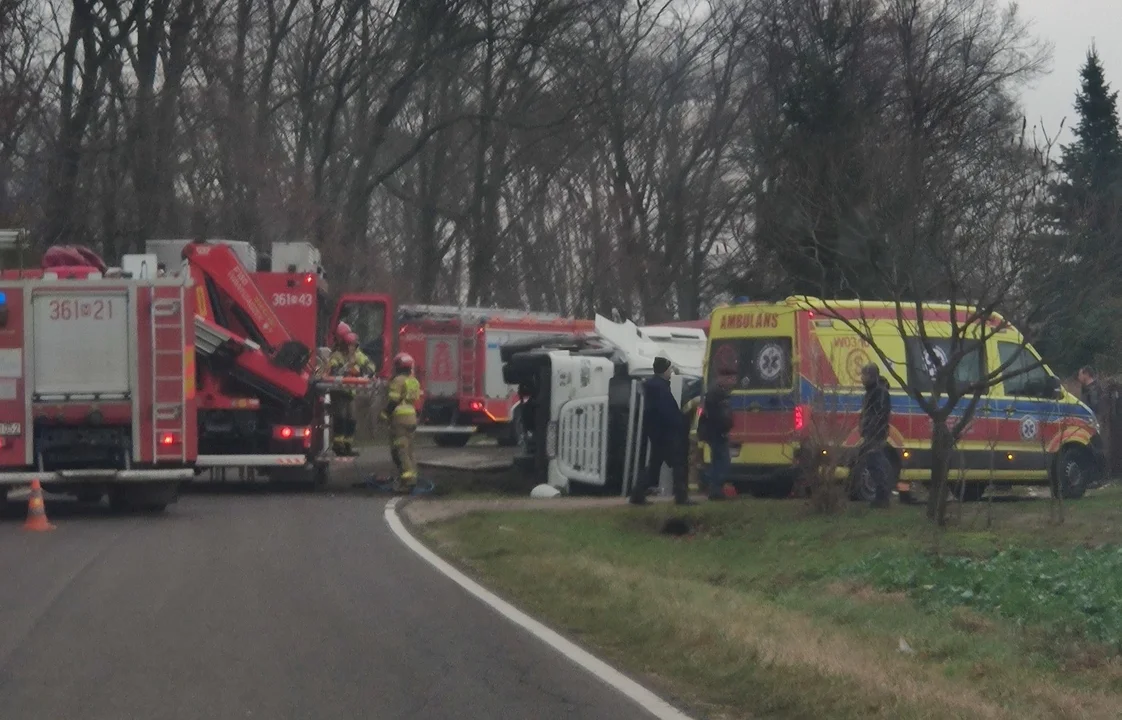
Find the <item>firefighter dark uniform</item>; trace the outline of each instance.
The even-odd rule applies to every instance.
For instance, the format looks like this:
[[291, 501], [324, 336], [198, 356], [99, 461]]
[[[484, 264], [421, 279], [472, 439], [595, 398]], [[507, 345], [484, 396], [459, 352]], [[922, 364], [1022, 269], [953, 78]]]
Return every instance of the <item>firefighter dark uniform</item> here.
[[[332, 420], [335, 431], [333, 441], [333, 450], [338, 455], [354, 455], [353, 442], [357, 424], [354, 415], [354, 394], [346, 390], [336, 390], [331, 393], [332, 405]], [[364, 353], [357, 348], [357, 336], [352, 332], [345, 335], [343, 348], [335, 350], [329, 358], [329, 367], [331, 375], [337, 377], [372, 377], [375, 373], [374, 365]]]
[[420, 398], [421, 390], [418, 380], [412, 375], [414, 364], [413, 358], [406, 353], [400, 353], [393, 359], [394, 375], [389, 384], [387, 396], [387, 404], [381, 416], [388, 421], [392, 441], [391, 456], [400, 475], [395, 485], [396, 491], [409, 492], [416, 483], [417, 469], [414, 453], [414, 438], [417, 425], [416, 404]]

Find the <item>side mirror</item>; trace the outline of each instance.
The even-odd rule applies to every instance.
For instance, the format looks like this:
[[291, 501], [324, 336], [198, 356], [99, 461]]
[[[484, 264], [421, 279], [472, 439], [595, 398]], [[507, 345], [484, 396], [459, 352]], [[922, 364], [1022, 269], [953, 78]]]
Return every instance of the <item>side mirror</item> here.
[[1047, 386], [1051, 396], [1058, 399], [1062, 398], [1064, 395], [1064, 391], [1061, 383], [1058, 377], [1054, 376], [1049, 376]]

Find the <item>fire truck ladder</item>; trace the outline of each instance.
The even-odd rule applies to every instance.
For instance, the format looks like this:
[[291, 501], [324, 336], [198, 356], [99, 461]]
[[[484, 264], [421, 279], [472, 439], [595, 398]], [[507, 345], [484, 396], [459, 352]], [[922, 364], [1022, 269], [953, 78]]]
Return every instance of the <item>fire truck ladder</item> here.
[[461, 348], [459, 356], [460, 362], [460, 382], [462, 395], [469, 397], [474, 397], [476, 393], [477, 365], [476, 361], [477, 339], [477, 327], [471, 326], [461, 326]]
[[566, 319], [561, 315], [552, 313], [535, 312], [513, 309], [490, 308], [431, 305], [404, 305], [399, 310], [399, 315], [405, 319], [460, 320], [467, 322], [482, 322], [488, 320], [518, 321], [518, 320], [550, 322]]
[[[182, 463], [186, 461], [187, 428], [186, 423], [186, 393], [183, 355], [185, 351], [186, 325], [186, 314], [181, 311], [182, 286], [152, 286], [151, 336], [154, 349], [152, 355], [152, 396], [153, 408], [152, 456], [155, 463], [177, 460]], [[161, 438], [172, 432], [177, 433], [175, 442], [166, 449]], [[176, 297], [160, 297], [174, 293]], [[173, 366], [178, 372], [170, 373]], [[178, 444], [178, 450], [171, 449]]]

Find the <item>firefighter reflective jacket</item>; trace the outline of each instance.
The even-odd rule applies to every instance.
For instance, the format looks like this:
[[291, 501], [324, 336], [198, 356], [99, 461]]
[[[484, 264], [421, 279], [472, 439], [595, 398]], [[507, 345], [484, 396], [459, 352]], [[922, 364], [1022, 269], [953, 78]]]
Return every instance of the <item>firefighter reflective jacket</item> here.
[[396, 419], [416, 421], [416, 410], [415, 406], [420, 397], [420, 385], [418, 380], [410, 374], [397, 374], [390, 382], [388, 389], [387, 405], [384, 414], [388, 416], [393, 415]]
[[367, 356], [360, 350], [356, 350], [353, 356], [349, 356], [345, 351], [334, 351], [329, 358], [329, 366], [330, 374], [334, 376], [359, 377], [364, 376], [372, 376], [376, 373], [374, 366]]

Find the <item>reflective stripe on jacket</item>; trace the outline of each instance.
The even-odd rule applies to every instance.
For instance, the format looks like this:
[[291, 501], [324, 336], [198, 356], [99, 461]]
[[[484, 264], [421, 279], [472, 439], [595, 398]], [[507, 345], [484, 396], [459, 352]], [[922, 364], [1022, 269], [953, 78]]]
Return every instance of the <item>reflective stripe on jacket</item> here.
[[392, 413], [396, 416], [416, 416], [416, 410], [415, 406], [420, 397], [420, 385], [418, 380], [410, 375], [397, 375], [391, 380], [388, 390], [388, 401], [395, 405]]

